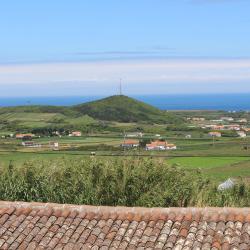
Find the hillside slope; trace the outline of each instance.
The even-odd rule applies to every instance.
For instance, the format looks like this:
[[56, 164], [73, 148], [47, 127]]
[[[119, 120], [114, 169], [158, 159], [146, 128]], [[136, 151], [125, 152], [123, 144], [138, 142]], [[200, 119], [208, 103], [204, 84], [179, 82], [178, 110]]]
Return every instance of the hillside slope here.
[[126, 96], [120, 96], [116, 95], [99, 100], [75, 106], [72, 109], [82, 114], [86, 114], [96, 119], [111, 121], [126, 122], [151, 121], [163, 121], [167, 118], [166, 114], [162, 111], [152, 106]]
[[39, 127], [58, 123], [62, 124], [72, 124], [76, 122], [76, 118], [78, 123], [84, 118], [88, 117], [97, 122], [98, 120], [120, 122], [136, 122], [159, 123], [174, 123], [182, 118], [176, 116], [174, 113], [162, 111], [152, 106], [145, 103], [126, 96], [120, 96], [116, 95], [95, 101], [90, 102], [68, 107], [69, 106], [51, 106], [33, 105], [27, 106], [5, 107], [0, 107], [0, 124], [3, 123], [8, 124], [10, 121], [13, 126], [21, 125], [24, 121], [26, 125]]

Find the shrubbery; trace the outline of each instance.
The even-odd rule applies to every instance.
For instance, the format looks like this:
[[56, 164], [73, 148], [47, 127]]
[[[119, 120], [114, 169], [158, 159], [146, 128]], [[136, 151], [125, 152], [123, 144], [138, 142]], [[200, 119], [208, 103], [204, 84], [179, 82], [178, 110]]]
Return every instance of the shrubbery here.
[[179, 168], [167, 166], [164, 161], [145, 159], [99, 159], [90, 157], [81, 161], [77, 160], [68, 160], [64, 159], [53, 161], [35, 161], [27, 162], [21, 166], [15, 166], [11, 163], [8, 168], [4, 167], [0, 168], [0, 200], [15, 200], [66, 203], [81, 204], [103, 205], [144, 206], [150, 207], [156, 206], [250, 206], [250, 188], [241, 183], [230, 191], [218, 192], [215, 186], [203, 177], [201, 173], [197, 171], [187, 171]]

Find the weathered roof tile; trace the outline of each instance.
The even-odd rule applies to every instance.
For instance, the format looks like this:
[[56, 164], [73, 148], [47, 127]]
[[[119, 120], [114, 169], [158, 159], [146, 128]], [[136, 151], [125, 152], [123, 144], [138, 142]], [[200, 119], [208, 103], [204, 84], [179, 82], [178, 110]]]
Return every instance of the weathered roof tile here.
[[99, 207], [53, 204], [14, 202], [0, 202], [0, 249], [104, 249], [173, 249], [177, 250], [186, 249], [249, 249], [250, 241], [250, 208], [245, 208], [240, 209], [236, 208], [136, 208], [114, 207]]

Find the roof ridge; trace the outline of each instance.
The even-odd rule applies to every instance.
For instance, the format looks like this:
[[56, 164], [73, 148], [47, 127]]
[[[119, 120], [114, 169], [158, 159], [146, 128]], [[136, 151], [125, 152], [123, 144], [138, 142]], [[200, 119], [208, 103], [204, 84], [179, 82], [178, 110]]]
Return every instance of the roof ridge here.
[[164, 248], [173, 249], [176, 247], [179, 249], [189, 248], [210, 249], [249, 249], [250, 208], [212, 207], [196, 207], [180, 208], [172, 207], [166, 208], [124, 207], [118, 206], [114, 207], [49, 203], [29, 202], [16, 201], [12, 202], [8, 201], [0, 201], [0, 249], [38, 249], [42, 248], [57, 249], [88, 249], [101, 248], [108, 249], [112, 248], [121, 249], [132, 249], [143, 248], [160, 249]]
[[69, 204], [49, 203], [34, 202], [12, 201], [0, 201], [0, 208], [5, 207], [30, 208], [37, 209], [42, 208], [63, 209], [76, 210], [80, 212], [82, 211], [99, 213], [104, 210], [110, 213], [131, 213], [135, 214], [140, 213], [151, 213], [149, 214], [162, 213], [166, 214], [173, 213], [177, 213], [184, 214], [189, 213], [194, 214], [198, 212], [202, 215], [207, 214], [217, 213], [221, 214], [236, 213], [234, 214], [240, 213], [247, 216], [250, 212], [250, 207], [244, 207], [240, 208], [236, 207], [153, 207], [149, 208], [145, 207], [137, 207], [115, 206], [104, 206], [82, 205]]

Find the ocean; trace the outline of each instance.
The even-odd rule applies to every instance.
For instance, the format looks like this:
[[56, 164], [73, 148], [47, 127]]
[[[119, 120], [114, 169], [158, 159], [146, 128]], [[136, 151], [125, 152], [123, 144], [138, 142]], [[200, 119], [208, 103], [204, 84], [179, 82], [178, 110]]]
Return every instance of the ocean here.
[[[245, 94], [180, 94], [158, 95], [138, 95], [130, 96], [147, 103], [156, 107], [163, 110], [210, 110], [241, 111], [250, 111], [250, 92]], [[69, 106], [83, 103], [103, 98], [104, 96], [65, 96], [63, 97], [0, 97], [0, 106], [3, 107], [9, 106], [30, 105], [56, 105]]]

